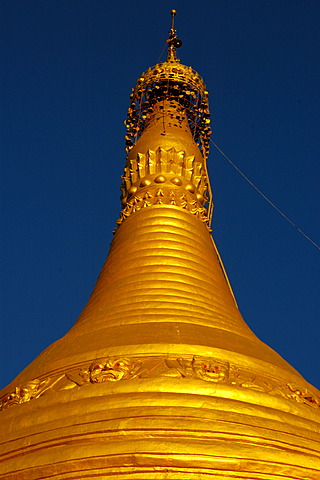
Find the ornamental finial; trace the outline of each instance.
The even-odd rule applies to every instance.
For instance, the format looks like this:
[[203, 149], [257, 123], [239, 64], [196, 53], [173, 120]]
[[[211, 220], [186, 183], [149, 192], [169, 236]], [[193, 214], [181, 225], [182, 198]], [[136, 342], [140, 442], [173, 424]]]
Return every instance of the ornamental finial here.
[[181, 40], [177, 38], [177, 34], [175, 29], [174, 26], [174, 18], [177, 12], [173, 9], [171, 12], [172, 21], [171, 22], [171, 28], [169, 32], [169, 37], [166, 42], [168, 43], [168, 47], [167, 62], [177, 62], [178, 60], [176, 56], [176, 48], [180, 48], [182, 46], [182, 42]]

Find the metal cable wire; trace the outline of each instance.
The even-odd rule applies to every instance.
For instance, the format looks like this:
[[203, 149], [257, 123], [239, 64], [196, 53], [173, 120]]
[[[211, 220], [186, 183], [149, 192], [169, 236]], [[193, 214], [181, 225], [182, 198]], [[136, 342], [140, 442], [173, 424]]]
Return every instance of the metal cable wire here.
[[239, 169], [225, 153], [210, 139], [210, 141], [213, 145], [220, 153], [233, 167], [259, 194], [282, 216], [288, 223], [295, 227], [298, 232], [304, 237], [320, 251], [320, 246], [307, 235], [288, 217], [261, 191], [243, 172]]
[[163, 49], [161, 53], [157, 62], [157, 65], [159, 63], [161, 59], [167, 45], [167, 41], [166, 43], [165, 41]]

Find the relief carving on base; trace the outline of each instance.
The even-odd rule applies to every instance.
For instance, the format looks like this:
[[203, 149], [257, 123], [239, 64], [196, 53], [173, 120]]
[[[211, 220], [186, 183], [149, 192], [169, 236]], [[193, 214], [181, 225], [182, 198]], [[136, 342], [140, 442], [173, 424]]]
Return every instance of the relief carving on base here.
[[14, 391], [10, 392], [0, 399], [0, 411], [29, 401], [44, 395], [51, 393], [99, 383], [115, 382], [129, 380], [167, 377], [176, 378], [191, 378], [202, 381], [217, 384], [224, 384], [277, 396], [315, 408], [320, 408], [320, 398], [306, 389], [292, 383], [285, 384], [276, 379], [259, 374], [217, 358], [197, 356], [189, 357], [168, 357], [109, 357], [95, 360], [87, 367], [77, 368], [61, 374], [43, 379], [35, 379], [26, 383], [22, 387], [17, 386]]
[[128, 359], [115, 357], [115, 358], [102, 359], [93, 361], [89, 367], [89, 368], [80, 370], [76, 373], [67, 373], [66, 375], [69, 380], [80, 386], [86, 383], [91, 383], [114, 382], [124, 379], [131, 379], [136, 377], [142, 364], [142, 360], [133, 361]]

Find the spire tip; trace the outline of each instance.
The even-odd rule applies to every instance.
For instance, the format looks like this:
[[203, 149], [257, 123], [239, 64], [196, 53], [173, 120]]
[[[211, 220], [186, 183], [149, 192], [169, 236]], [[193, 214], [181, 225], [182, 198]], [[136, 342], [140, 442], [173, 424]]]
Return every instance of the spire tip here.
[[182, 46], [182, 42], [181, 40], [177, 38], [177, 35], [174, 24], [174, 18], [176, 15], [177, 11], [173, 8], [171, 11], [172, 22], [171, 20], [171, 28], [169, 32], [169, 37], [167, 41], [168, 45], [168, 52], [167, 61], [179, 61], [176, 57], [176, 48], [180, 48]]

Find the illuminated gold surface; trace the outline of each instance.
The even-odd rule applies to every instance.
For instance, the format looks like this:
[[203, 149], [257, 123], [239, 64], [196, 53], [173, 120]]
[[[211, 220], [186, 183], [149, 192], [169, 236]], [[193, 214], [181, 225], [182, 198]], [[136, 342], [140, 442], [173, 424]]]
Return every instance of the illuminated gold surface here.
[[108, 257], [87, 305], [72, 329], [35, 359], [0, 395], [0, 480], [81, 479], [193, 479], [320, 480], [320, 392], [309, 384], [286, 362], [252, 333], [240, 314], [218, 253], [209, 231], [211, 204], [207, 205], [209, 185], [205, 160], [190, 129], [190, 118], [179, 102], [170, 96], [155, 102], [134, 144], [129, 150], [122, 183], [122, 211]]

